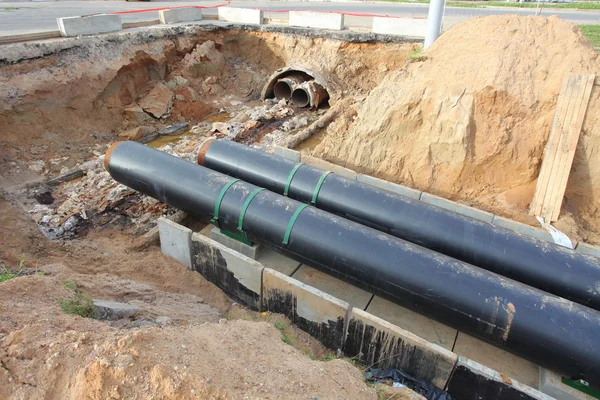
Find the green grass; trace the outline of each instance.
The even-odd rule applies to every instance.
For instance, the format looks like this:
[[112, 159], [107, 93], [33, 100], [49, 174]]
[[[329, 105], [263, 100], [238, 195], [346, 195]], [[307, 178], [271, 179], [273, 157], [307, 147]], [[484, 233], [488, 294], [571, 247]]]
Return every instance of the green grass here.
[[[450, 1], [446, 3], [447, 6], [471, 8], [500, 7], [537, 8], [537, 2], [518, 3], [518, 2], [485, 1]], [[545, 2], [544, 8], [573, 9], [588, 10], [600, 10], [600, 1], [580, 1], [582, 2], [564, 3], [553, 3]], [[428, 4], [430, 0], [384, 0], [386, 1], [402, 3], [415, 3]]]
[[24, 255], [22, 255], [18, 257], [18, 264], [17, 271], [13, 273], [9, 270], [8, 269], [4, 264], [0, 265], [0, 282], [3, 282], [20, 276], [23, 272], [25, 261], [25, 259]]
[[68, 314], [77, 315], [86, 318], [93, 318], [96, 312], [96, 309], [91, 298], [82, 294], [75, 281], [71, 279], [63, 283], [65, 287], [75, 292], [72, 298], [60, 300], [59, 301], [62, 311]]
[[427, 56], [421, 55], [421, 52], [424, 50], [422, 49], [424, 48], [420, 47], [416, 49], [415, 49], [408, 58], [411, 62], [421, 62], [427, 60], [428, 58]]
[[291, 346], [294, 346], [294, 342], [297, 338], [293, 335], [290, 334], [286, 332], [287, 324], [278, 321], [274, 321], [276, 322], [273, 322], [273, 326], [280, 331], [282, 340], [285, 343]]
[[600, 25], [581, 25], [579, 26], [582, 32], [590, 42], [591, 43], [593, 47], [600, 47]]
[[64, 281], [64, 286], [69, 289], [74, 291], [78, 291], [78, 288], [74, 280], [73, 281], [72, 279], [65, 282]]

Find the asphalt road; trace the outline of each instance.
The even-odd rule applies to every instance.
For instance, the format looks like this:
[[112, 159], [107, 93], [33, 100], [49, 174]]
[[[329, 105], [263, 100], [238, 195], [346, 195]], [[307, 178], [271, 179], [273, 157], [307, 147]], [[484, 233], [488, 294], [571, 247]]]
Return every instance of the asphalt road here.
[[[216, 5], [218, 1], [162, 1], [140, 2], [112, 1], [0, 1], [0, 35], [10, 35], [40, 31], [57, 30], [56, 18], [119, 11], [188, 5]], [[426, 17], [429, 5], [419, 4], [361, 2], [275, 1], [257, 0], [233, 0], [231, 6], [270, 10], [295, 10], [299, 9], [376, 14], [412, 17]], [[447, 28], [456, 22], [480, 16], [512, 14], [531, 15], [535, 14], [535, 9], [503, 8], [505, 7], [479, 8], [447, 7], [445, 11], [444, 27]], [[561, 18], [577, 24], [589, 24], [600, 23], [600, 12], [573, 10], [554, 10], [546, 8], [542, 15], [557, 15]], [[138, 22], [158, 19], [157, 11], [122, 15], [122, 22]], [[346, 26], [371, 27], [371, 19], [364, 17], [346, 17]], [[276, 12], [266, 12], [265, 16], [271, 18], [287, 18], [286, 13]], [[207, 10], [207, 13], [216, 14], [216, 9]]]

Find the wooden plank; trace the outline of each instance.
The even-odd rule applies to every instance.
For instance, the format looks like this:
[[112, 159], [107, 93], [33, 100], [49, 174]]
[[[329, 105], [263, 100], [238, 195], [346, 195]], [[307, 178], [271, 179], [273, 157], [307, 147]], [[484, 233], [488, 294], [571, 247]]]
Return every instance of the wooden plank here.
[[578, 141], [596, 75], [579, 75], [567, 74], [563, 82], [551, 131], [544, 153], [542, 165], [538, 179], [536, 190], [530, 209], [531, 214], [541, 216], [547, 223], [558, 219]]

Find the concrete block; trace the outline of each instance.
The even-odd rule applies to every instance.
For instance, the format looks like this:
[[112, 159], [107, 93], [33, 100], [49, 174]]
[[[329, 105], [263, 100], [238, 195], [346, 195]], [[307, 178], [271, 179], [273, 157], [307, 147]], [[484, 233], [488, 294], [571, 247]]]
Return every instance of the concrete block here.
[[522, 234], [531, 236], [537, 239], [542, 240], [553, 243], [555, 242], [549, 232], [544, 229], [538, 228], [516, 221], [506, 218], [498, 216], [494, 216], [494, 218], [492, 222], [494, 225], [509, 229]]
[[381, 189], [397, 194], [414, 199], [419, 200], [422, 192], [418, 190], [398, 184], [397, 184], [377, 178], [362, 174], [358, 174], [357, 177], [358, 181], [372, 186]]
[[161, 216], [158, 220], [158, 225], [161, 248], [163, 254], [176, 260], [190, 268], [192, 268], [191, 255], [191, 240], [192, 232], [190, 229]]
[[344, 15], [336, 13], [326, 13], [303, 11], [289, 11], [289, 25], [292, 26], [308, 27], [333, 30], [344, 30]]
[[577, 252], [593, 256], [599, 258], [600, 258], [600, 247], [592, 245], [585, 243], [578, 243], [576, 249]]
[[141, 308], [133, 305], [107, 300], [98, 300], [94, 299], [93, 303], [95, 307], [95, 314], [94, 318], [101, 320], [117, 320], [131, 318], [140, 312]]
[[464, 400], [479, 400], [483, 399], [506, 400], [556, 400], [551, 397], [537, 390], [512, 379], [505, 375], [491, 369], [474, 361], [464, 357], [459, 357], [456, 367], [449, 381], [447, 390], [454, 398]]
[[408, 331], [390, 323], [367, 312], [354, 308], [351, 313], [344, 351], [347, 357], [358, 357], [359, 361], [367, 365], [372, 365], [378, 368], [395, 368], [405, 371], [415, 377], [429, 381], [440, 388], [444, 388], [457, 361], [457, 355], [435, 344], [429, 342]]
[[287, 148], [279, 146], [275, 146], [274, 149], [274, 154], [285, 158], [296, 162], [300, 162], [301, 158], [301, 152], [297, 151]]
[[408, 18], [377, 17], [373, 17], [372, 33], [401, 35], [405, 36], [424, 37], [426, 30], [426, 19]]
[[455, 202], [441, 197], [430, 194], [426, 192], [422, 192], [421, 201], [442, 208], [465, 215], [466, 216], [480, 220], [488, 223], [492, 223], [494, 215], [488, 212]]
[[418, 336], [430, 342], [438, 345], [448, 350], [452, 350], [457, 334], [457, 330], [396, 304], [377, 296], [375, 296], [369, 305], [366, 311]]
[[373, 296], [372, 294], [325, 273], [303, 264], [291, 277], [342, 300], [357, 308], [364, 310]]
[[213, 227], [210, 233], [210, 238], [215, 241], [222, 244], [231, 249], [240, 253], [249, 258], [256, 260], [258, 256], [263, 249], [263, 246], [255, 244], [251, 246], [241, 242], [226, 235], [222, 233], [220, 229], [216, 227]]
[[120, 15], [99, 14], [90, 16], [57, 18], [59, 30], [62, 36], [69, 37], [73, 36], [98, 34], [122, 30], [122, 25]]
[[357, 173], [354, 171], [329, 162], [315, 157], [304, 154], [302, 154], [301, 161], [306, 164], [326, 171], [331, 171], [339, 175], [343, 176], [347, 178], [357, 180]]
[[544, 393], [557, 399], [564, 400], [594, 400], [593, 397], [567, 385], [562, 382], [562, 377], [558, 374], [541, 367], [540, 371], [539, 390]]
[[262, 264], [231, 249], [203, 235], [194, 232], [192, 236], [192, 263], [193, 269], [201, 274], [204, 278], [213, 283], [238, 302], [254, 310], [260, 309], [261, 305], [262, 281], [262, 273], [264, 268]]
[[521, 358], [464, 333], [459, 332], [453, 351], [457, 354], [475, 361], [495, 370], [512, 379], [516, 379], [523, 384], [536, 388], [538, 387], [539, 375], [540, 366]]
[[181, 8], [165, 10], [159, 10], [159, 19], [162, 24], [170, 24], [182, 22], [187, 22], [201, 20], [203, 19], [202, 12], [201, 8], [192, 7], [187, 8]]
[[256, 10], [245, 8], [223, 7], [219, 7], [218, 12], [219, 20], [238, 23], [249, 24], [263, 24], [263, 10]]
[[301, 263], [288, 257], [276, 252], [271, 249], [266, 248], [257, 256], [257, 261], [261, 263], [264, 267], [270, 268], [286, 275], [290, 276], [300, 267]]
[[263, 308], [268, 311], [282, 314], [286, 316], [301, 329], [305, 331], [318, 340], [327, 347], [334, 350], [341, 349], [343, 344], [343, 337], [346, 315], [349, 305], [345, 302], [269, 268], [265, 268], [263, 275]]

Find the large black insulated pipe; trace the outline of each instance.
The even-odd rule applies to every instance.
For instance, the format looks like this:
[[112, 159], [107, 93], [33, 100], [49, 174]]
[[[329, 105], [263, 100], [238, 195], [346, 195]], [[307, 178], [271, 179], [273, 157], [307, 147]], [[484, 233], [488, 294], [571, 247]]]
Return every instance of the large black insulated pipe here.
[[358, 182], [350, 179], [230, 141], [208, 139], [200, 150], [198, 162], [207, 167], [260, 186], [277, 193], [287, 193], [289, 197], [307, 203], [312, 203], [319, 208], [438, 252], [593, 308], [600, 311], [600, 264], [598, 258], [578, 253], [572, 250], [434, 206]]
[[217, 217], [215, 222], [223, 229], [237, 233], [240, 226], [250, 240], [270, 247], [299, 261], [317, 268], [469, 334], [480, 338], [570, 378], [585, 380], [595, 387], [600, 387], [600, 313], [594, 310], [454, 259], [272, 192], [137, 143], [128, 141], [113, 146], [105, 156], [105, 166], [113, 178], [121, 183], [199, 218], [208, 219]]

